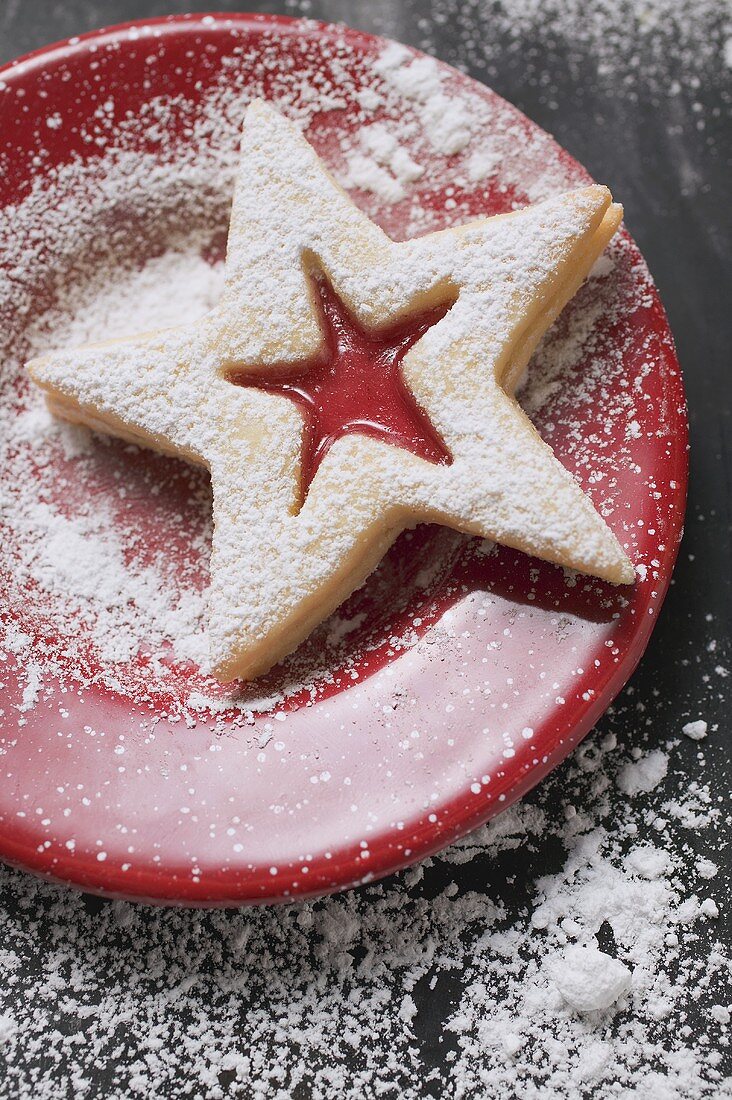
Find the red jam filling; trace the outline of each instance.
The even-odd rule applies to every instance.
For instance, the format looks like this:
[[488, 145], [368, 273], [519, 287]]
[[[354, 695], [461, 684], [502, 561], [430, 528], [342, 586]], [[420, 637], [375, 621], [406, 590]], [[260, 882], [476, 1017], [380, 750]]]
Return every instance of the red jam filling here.
[[400, 367], [404, 356], [425, 333], [447, 313], [449, 304], [411, 318], [388, 330], [373, 335], [363, 328], [323, 277], [314, 281], [320, 306], [324, 348], [315, 361], [268, 370], [265, 377], [232, 370], [229, 377], [237, 384], [284, 396], [298, 403], [304, 417], [301, 469], [301, 501], [305, 497], [321, 462], [334, 442], [348, 433], [357, 432], [403, 448], [432, 463], [447, 465], [453, 460], [443, 440], [404, 383]]

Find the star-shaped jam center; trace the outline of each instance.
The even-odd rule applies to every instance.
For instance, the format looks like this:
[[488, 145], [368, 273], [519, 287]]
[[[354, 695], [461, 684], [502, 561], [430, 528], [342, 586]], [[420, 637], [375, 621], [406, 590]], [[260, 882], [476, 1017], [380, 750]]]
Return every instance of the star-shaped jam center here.
[[406, 386], [400, 369], [403, 358], [425, 333], [447, 313], [450, 303], [413, 317], [377, 334], [369, 333], [356, 319], [323, 276], [317, 276], [313, 281], [319, 307], [323, 346], [317, 358], [305, 364], [274, 366], [265, 376], [231, 369], [229, 379], [239, 385], [287, 397], [298, 405], [304, 416], [300, 487], [300, 506], [304, 500], [320, 464], [334, 442], [348, 433], [357, 432], [403, 448], [432, 463], [450, 465], [452, 457], [440, 435]]

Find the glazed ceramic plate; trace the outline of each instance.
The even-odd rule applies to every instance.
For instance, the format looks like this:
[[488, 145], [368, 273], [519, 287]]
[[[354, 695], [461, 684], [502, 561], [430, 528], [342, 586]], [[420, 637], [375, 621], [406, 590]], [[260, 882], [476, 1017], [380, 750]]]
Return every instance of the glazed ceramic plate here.
[[[643, 652], [670, 578], [681, 532], [686, 482], [686, 415], [682, 384], [666, 319], [641, 257], [626, 233], [602, 260], [535, 356], [522, 399], [546, 439], [594, 500], [639, 568], [635, 588], [618, 589], [441, 529], [424, 527], [403, 535], [374, 576], [290, 660], [255, 685], [223, 690], [171, 641], [151, 646], [147, 637], [120, 655], [106, 644], [92, 591], [66, 615], [62, 595], [16, 568], [23, 551], [11, 513], [2, 552], [4, 654], [0, 748], [0, 857], [29, 870], [102, 893], [169, 903], [235, 904], [325, 893], [389, 873], [433, 852], [498, 813], [543, 778], [591, 728], [629, 676]], [[512, 207], [588, 181], [587, 173], [545, 134], [489, 90], [444, 66], [357, 32], [310, 22], [243, 16], [176, 17], [103, 31], [41, 51], [0, 70], [0, 209], [35, 202], [38, 234], [21, 215], [0, 247], [5, 283], [3, 413], [27, 418], [35, 400], [16, 362], [33, 321], [97, 264], [140, 264], [165, 251], [167, 233], [210, 225], [208, 260], [220, 255], [241, 113], [251, 95], [264, 95], [292, 115], [360, 204], [397, 239]], [[138, 569], [141, 549], [190, 600], [205, 589], [209, 500], [205, 476], [178, 462], [91, 437], [82, 455], [35, 441], [22, 486], [5, 471], [8, 508], [28, 507], [35, 499], [69, 522], [93, 500], [126, 551], [109, 569]], [[63, 204], [92, 212], [99, 229], [74, 260]], [[150, 164], [149, 188], [170, 176], [163, 217], [147, 203], [142, 162]], [[126, 158], [136, 166], [125, 194], [103, 182]]]

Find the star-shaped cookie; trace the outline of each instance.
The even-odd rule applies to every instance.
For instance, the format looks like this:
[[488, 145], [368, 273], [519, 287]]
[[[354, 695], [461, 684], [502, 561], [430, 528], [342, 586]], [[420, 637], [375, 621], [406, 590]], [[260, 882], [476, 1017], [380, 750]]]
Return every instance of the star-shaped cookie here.
[[[369, 575], [400, 531], [420, 521], [436, 521], [619, 584], [633, 582], [633, 568], [614, 535], [520, 409], [511, 393], [540, 337], [575, 292], [618, 227], [622, 212], [603, 186], [586, 187], [507, 215], [483, 219], [397, 244], [365, 216], [335, 182], [299, 131], [275, 110], [258, 100], [247, 109], [228, 243], [225, 292], [217, 308], [195, 324], [48, 354], [27, 365], [57, 415], [209, 467], [214, 497], [209, 636], [214, 673], [223, 681], [257, 677], [286, 655]], [[325, 352], [323, 287], [374, 345], [418, 324], [415, 341], [406, 341], [397, 374], [404, 396], [439, 450], [432, 453], [357, 421], [330, 435], [306, 478], [302, 462], [311, 425], [306, 405], [287, 388], [287, 375], [301, 379], [322, 366]]]

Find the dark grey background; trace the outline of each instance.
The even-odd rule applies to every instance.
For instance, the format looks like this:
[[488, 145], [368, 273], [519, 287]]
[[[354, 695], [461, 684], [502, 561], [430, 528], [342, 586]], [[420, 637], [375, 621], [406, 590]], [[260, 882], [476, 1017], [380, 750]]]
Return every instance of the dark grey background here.
[[[628, 34], [607, 35], [609, 4], [586, 4], [582, 20], [571, 17], [578, 3], [545, 3], [543, 17], [531, 16], [529, 2], [461, 4], [456, 0], [320, 0], [308, 6], [250, 2], [249, 10], [286, 11], [347, 23], [425, 48], [489, 84], [547, 129], [625, 204], [627, 222], [654, 274], [671, 321], [686, 379], [692, 432], [691, 485], [687, 528], [675, 579], [647, 653], [633, 679], [632, 688], [602, 725], [631, 743], [641, 714], [653, 714], [660, 739], [678, 733], [684, 721], [701, 717], [720, 728], [703, 745], [718, 795], [729, 791], [729, 680], [709, 673], [715, 662], [729, 666], [731, 584], [730, 509], [730, 403], [732, 363], [732, 304], [730, 300], [730, 73], [722, 55], [724, 3], [701, 3], [694, 17], [680, 13], [630, 43]], [[0, 0], [0, 63], [46, 43], [109, 23], [190, 9], [190, 4], [136, 0]], [[504, 868], [475, 870], [470, 863], [462, 870], [465, 886], [499, 893], [507, 907], [525, 905], [520, 863], [513, 860], [514, 886], [506, 886]], [[440, 1018], [450, 1005], [450, 985], [441, 985], [417, 1024], [428, 1060], [439, 1065], [441, 1055], [430, 1020]], [[700, 746], [683, 738], [678, 750], [692, 772]], [[619, 29], [638, 11], [637, 3], [614, 4]], [[532, 855], [533, 867], [556, 862], [549, 850]], [[216, 10], [237, 10], [237, 5], [218, 0]], [[729, 941], [729, 930], [718, 924], [714, 932]], [[669, 795], [678, 779], [668, 775]], [[553, 785], [560, 801], [561, 780]], [[717, 896], [726, 886], [717, 879]], [[90, 908], [107, 904], [90, 899]]]

